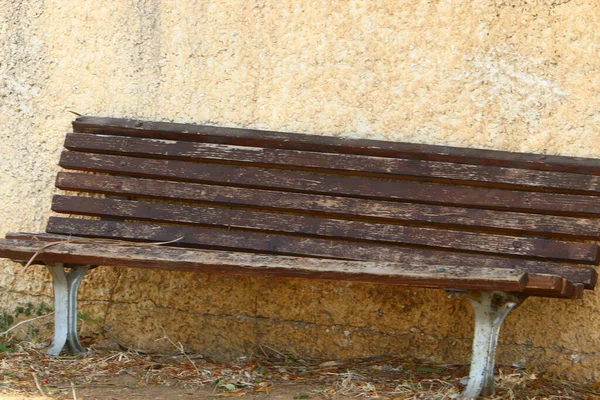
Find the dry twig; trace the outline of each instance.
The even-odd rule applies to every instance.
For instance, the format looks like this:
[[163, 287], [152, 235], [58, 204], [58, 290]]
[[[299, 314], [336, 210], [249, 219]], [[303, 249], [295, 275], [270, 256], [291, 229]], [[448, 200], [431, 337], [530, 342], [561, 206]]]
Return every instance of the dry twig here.
[[40, 394], [46, 399], [47, 399], [47, 397], [40, 384], [36, 374], [33, 372], [31, 372], [31, 374], [34, 380], [36, 386]]
[[[150, 243], [142, 242], [134, 242], [112, 239], [79, 238], [70, 238], [70, 239], [54, 241], [46, 244], [36, 251], [22, 269], [18, 275], [22, 275], [35, 260], [39, 254], [43, 253], [45, 249], [56, 245], [65, 243], [86, 244], [110, 244], [119, 246], [152, 247], [175, 243], [185, 238], [182, 236], [173, 240], [161, 242], [154, 242]], [[35, 241], [40, 239], [34, 236]]]
[[164, 334], [164, 337], [157, 340], [163, 340], [165, 339], [170, 343], [176, 348], [177, 348], [182, 355], [188, 360], [195, 370], [198, 375], [202, 375], [200, 370], [197, 368], [196, 364], [189, 356], [185, 351], [180, 341], [176, 344], [170, 339], [166, 332], [164, 328], [161, 327], [162, 330]]
[[70, 385], [72, 390], [73, 400], [77, 400], [77, 397], [75, 387], [73, 384], [73, 382], [70, 382]]
[[40, 316], [26, 320], [20, 322], [14, 325], [5, 331], [0, 333], [0, 336], [5, 336], [10, 332], [20, 326], [27, 323], [37, 320], [41, 319], [46, 318], [54, 314], [54, 310], [53, 312]]

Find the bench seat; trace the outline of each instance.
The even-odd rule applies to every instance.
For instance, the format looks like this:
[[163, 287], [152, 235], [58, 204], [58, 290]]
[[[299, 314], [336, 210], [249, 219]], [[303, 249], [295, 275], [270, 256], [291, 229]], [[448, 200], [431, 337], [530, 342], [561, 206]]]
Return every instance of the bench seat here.
[[43, 247], [43, 249], [35, 258], [36, 262], [50, 263], [57, 262], [86, 265], [122, 266], [169, 270], [249, 275], [255, 274], [305, 278], [393, 284], [410, 286], [472, 290], [492, 290], [520, 292], [525, 288], [528, 273], [515, 269], [482, 267], [448, 266], [439, 263], [422, 265], [393, 262], [355, 261], [255, 254], [236, 252], [144, 245], [119, 242], [109, 243], [102, 243], [92, 240], [65, 238], [45, 248], [37, 240], [10, 240], [0, 241], [0, 250], [5, 256], [18, 260], [28, 260]]
[[0, 257], [48, 265], [54, 281], [56, 308], [55, 339], [49, 353], [58, 354], [66, 342], [74, 352], [83, 351], [76, 333], [76, 291], [88, 268], [105, 265], [220, 273], [253, 274], [380, 283], [451, 290], [468, 299], [474, 307], [476, 327], [470, 381], [462, 396], [469, 398], [493, 393], [494, 351], [500, 326], [508, 312], [530, 296], [578, 299], [596, 285], [600, 228], [600, 160], [277, 132], [109, 118], [79, 117], [73, 124], [73, 132], [67, 134], [55, 186], [64, 192], [55, 195], [45, 233], [10, 233], [0, 243]]

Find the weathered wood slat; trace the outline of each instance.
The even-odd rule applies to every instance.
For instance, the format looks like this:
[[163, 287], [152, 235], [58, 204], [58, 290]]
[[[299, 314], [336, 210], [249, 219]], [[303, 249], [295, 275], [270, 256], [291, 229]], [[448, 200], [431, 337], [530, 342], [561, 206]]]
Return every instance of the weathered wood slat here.
[[[140, 177], [181, 180], [197, 182], [233, 185], [270, 189], [374, 198], [485, 207], [506, 208], [519, 210], [534, 209], [578, 209], [578, 207], [597, 210], [597, 205], [592, 203], [596, 197], [588, 196], [571, 196], [559, 194], [517, 191], [400, 181], [353, 176], [338, 176], [302, 171], [281, 170], [170, 160], [151, 160], [132, 157], [72, 152], [63, 152], [59, 163], [63, 168], [97, 172], [110, 172]], [[574, 205], [567, 202], [574, 201]]]
[[[331, 240], [332, 244], [342, 242], [339, 248], [321, 248], [329, 243], [320, 238], [289, 235], [213, 227], [163, 225], [100, 220], [87, 220], [71, 218], [50, 217], [46, 231], [50, 233], [79, 236], [95, 236], [108, 238], [163, 242], [180, 238], [178, 244], [185, 245], [200, 246], [206, 248], [222, 248], [283, 254], [348, 258], [352, 258], [341, 252], [340, 248], [345, 250], [354, 245], [358, 246], [360, 242], [337, 240]], [[377, 251], [377, 243], [369, 243], [363, 242], [362, 247], [367, 253], [357, 259], [382, 259], [372, 254]]]
[[164, 139], [264, 147], [379, 156], [455, 162], [482, 165], [492, 165], [551, 171], [556, 171], [600, 175], [600, 159], [511, 152], [421, 144], [394, 142], [366, 139], [355, 139], [336, 137], [235, 128], [231, 128], [164, 122], [155, 122], [125, 119], [82, 116], [73, 121], [73, 128], [77, 132], [159, 138]]
[[[559, 290], [560, 294], [556, 296], [560, 298], [575, 299], [579, 299], [583, 298], [584, 290], [584, 285], [575, 283], [562, 278], [561, 282], [562, 288]], [[547, 290], [543, 289], [530, 289], [527, 294], [531, 296], [546, 296]], [[552, 277], [547, 276], [551, 281]], [[535, 280], [539, 279], [539, 275]], [[545, 283], [540, 286], [544, 286]]]
[[[351, 218], [369, 218], [385, 220], [410, 221], [471, 227], [475, 229], [486, 228], [548, 235], [557, 234], [589, 239], [599, 238], [600, 232], [600, 219], [580, 218], [456, 207], [411, 203], [405, 203], [367, 199], [282, 192], [267, 190], [221, 186], [105, 175], [96, 175], [68, 172], [59, 172], [56, 183], [57, 188], [73, 191], [85, 191], [112, 195], [135, 196], [174, 200], [198, 201], [222, 204], [256, 207], [265, 210], [288, 210], [302, 212], [323, 213], [335, 216]], [[596, 207], [599, 214], [600, 207]]]
[[600, 193], [600, 177], [590, 175], [530, 170], [503, 167], [475, 165], [446, 162], [367, 156], [350, 154], [323, 153], [307, 151], [236, 146], [206, 143], [194, 143], [179, 141], [170, 141], [157, 139], [71, 133], [66, 136], [65, 147], [72, 150], [132, 156], [161, 157], [202, 161], [211, 160], [281, 167], [289, 167], [319, 169], [327, 171], [384, 174], [395, 177], [432, 178], [463, 182], [482, 182], [495, 185], [530, 186], [554, 189], [564, 189], [578, 192], [587, 191], [594, 193]]
[[547, 293], [549, 288], [553, 288], [556, 292], [557, 297], [569, 297], [573, 295], [574, 284], [566, 278], [559, 276], [538, 274], [532, 273], [529, 277], [526, 289], [527, 294], [536, 293]]
[[[563, 289], [563, 278], [581, 284], [590, 290], [594, 287], [597, 280], [597, 273], [593, 267], [588, 265], [572, 264], [509, 258], [491, 255], [469, 254], [448, 252], [425, 249], [400, 247], [378, 243], [366, 245], [362, 243], [336, 240], [309, 238], [299, 240], [293, 237], [282, 237], [281, 240], [286, 242], [286, 249], [288, 254], [317, 257], [325, 257], [341, 259], [371, 261], [384, 261], [433, 265], [439, 263], [442, 259], [444, 264], [449, 265], [476, 267], [505, 268], [521, 269], [529, 271], [529, 281], [527, 285], [528, 290], [543, 290], [546, 296], [551, 287], [559, 294]], [[48, 242], [66, 240], [75, 237], [70, 235], [18, 233], [7, 233], [6, 239], [43, 241]], [[103, 236], [107, 238], [119, 238], [114, 233]], [[237, 236], [238, 232], [228, 232], [228, 237]], [[252, 248], [235, 248], [242, 251], [252, 251]], [[91, 234], [96, 232], [93, 227], [87, 232]], [[111, 229], [118, 228], [116, 224], [110, 224]], [[269, 248], [265, 243], [264, 248], [267, 253]], [[230, 243], [221, 241], [221, 245]], [[214, 242], [205, 246], [214, 246]], [[221, 237], [215, 235], [216, 241]]]
[[54, 211], [65, 213], [138, 219], [153, 221], [208, 225], [216, 225], [231, 228], [243, 228], [291, 233], [299, 235], [311, 235], [410, 244], [473, 251], [581, 261], [594, 261], [597, 256], [597, 249], [595, 244], [582, 243], [543, 239], [528, 238], [461, 231], [444, 230], [439, 228], [414, 227], [333, 219], [326, 218], [207, 207], [198, 207], [176, 204], [152, 203], [141, 201], [55, 196], [52, 207]]
[[569, 297], [567, 298], [574, 299], [582, 299], [584, 294], [584, 285], [580, 284], [573, 284], [573, 289], [571, 292]]
[[[505, 269], [458, 267], [444, 268], [443, 264], [434, 266], [426, 265], [409, 265], [397, 263], [315, 259], [292, 257], [249, 254], [242, 253], [204, 250], [204, 251], [166, 247], [108, 245], [79, 243], [61, 243], [45, 248], [36, 258], [49, 262], [57, 261], [82, 264], [111, 265], [190, 271], [251, 275], [255, 274], [336, 280], [340, 279], [359, 282], [381, 283], [414, 286], [479, 290], [523, 291], [527, 282], [527, 273], [514, 269]], [[41, 249], [40, 243], [31, 241], [0, 240], [0, 256], [16, 259], [27, 259]]]
[[[443, 263], [447, 267], [459, 266], [477, 268], [481, 267], [492, 268], [527, 269], [529, 278], [523, 293], [540, 296], [566, 298], [572, 298], [583, 293], [583, 287], [587, 285], [582, 283], [572, 284], [567, 278], [577, 279], [585, 276], [585, 280], [590, 280], [591, 273], [595, 274], [594, 268], [587, 266], [570, 266], [574, 268], [565, 269], [565, 264], [553, 264], [546, 262], [541, 263], [536, 261], [499, 259], [493, 256], [478, 259], [479, 256], [450, 253], [428, 252], [433, 254], [429, 254], [420, 249], [406, 249], [406, 253], [396, 253], [396, 257], [380, 257], [381, 261], [409, 263], [433, 266]], [[125, 242], [107, 239], [107, 243], [102, 239], [97, 238], [89, 239], [72, 236], [49, 234], [9, 233], [5, 238], [15, 240], [30, 240], [47, 244], [54, 242], [74, 241], [76, 242], [82, 240], [100, 244], [117, 244]], [[360, 258], [365, 255], [361, 253], [358, 257], [349, 259], [368, 261], [375, 261], [372, 259]], [[541, 272], [531, 272], [539, 269]], [[552, 275], [554, 272], [560, 275]], [[383, 252], [378, 255], [385, 255]]]

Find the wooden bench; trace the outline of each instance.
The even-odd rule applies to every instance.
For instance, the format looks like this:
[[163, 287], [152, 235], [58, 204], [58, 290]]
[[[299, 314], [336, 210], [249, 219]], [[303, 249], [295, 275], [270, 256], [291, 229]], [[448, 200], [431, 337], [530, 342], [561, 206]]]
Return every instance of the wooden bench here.
[[77, 289], [85, 273], [94, 266], [104, 265], [205, 272], [344, 280], [448, 289], [470, 300], [476, 316], [471, 370], [464, 398], [493, 393], [494, 354], [500, 327], [507, 313], [529, 296], [578, 299], [595, 285], [600, 225], [600, 160], [526, 154], [403, 143], [110, 118], [80, 117], [73, 124], [74, 132], [67, 134], [55, 186], [67, 192], [53, 197], [52, 210], [64, 216], [50, 216], [45, 234], [11, 233], [0, 244], [0, 257], [26, 261], [35, 255], [35, 262], [47, 265], [52, 275], [55, 293], [55, 337], [48, 354], [58, 355], [66, 343], [75, 353], [84, 352], [76, 332]]

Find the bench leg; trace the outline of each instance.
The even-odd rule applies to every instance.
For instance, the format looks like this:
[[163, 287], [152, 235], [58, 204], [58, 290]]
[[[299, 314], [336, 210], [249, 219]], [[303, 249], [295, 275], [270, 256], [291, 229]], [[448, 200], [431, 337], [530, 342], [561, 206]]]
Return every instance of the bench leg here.
[[519, 305], [522, 300], [518, 297], [505, 292], [470, 292], [460, 295], [469, 300], [473, 308], [475, 316], [475, 330], [473, 344], [473, 352], [468, 384], [462, 394], [462, 399], [475, 399], [481, 394], [485, 396], [493, 396], [495, 391], [494, 386], [494, 378], [495, 352], [501, 326], [509, 312]]
[[78, 354], [85, 353], [85, 349], [81, 344], [77, 332], [77, 295], [78, 289], [85, 273], [92, 267], [88, 265], [84, 266], [79, 265], [70, 268], [70, 271], [66, 271], [67, 267], [60, 263], [48, 265], [47, 267], [52, 276], [54, 292], [55, 306], [55, 317], [54, 338], [51, 346], [47, 352], [48, 355], [59, 356], [66, 343], [74, 354]]

